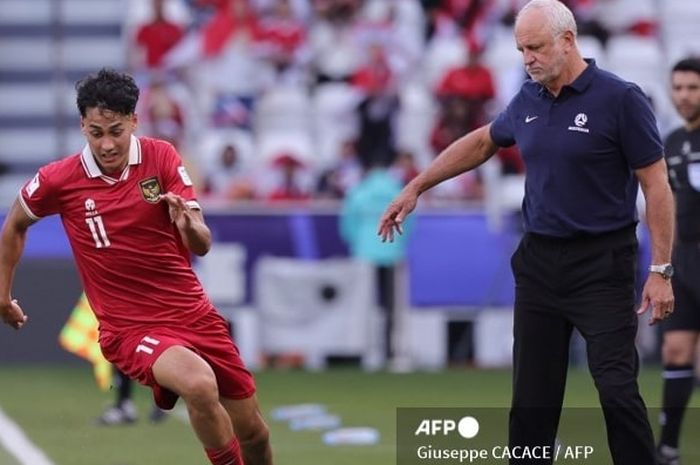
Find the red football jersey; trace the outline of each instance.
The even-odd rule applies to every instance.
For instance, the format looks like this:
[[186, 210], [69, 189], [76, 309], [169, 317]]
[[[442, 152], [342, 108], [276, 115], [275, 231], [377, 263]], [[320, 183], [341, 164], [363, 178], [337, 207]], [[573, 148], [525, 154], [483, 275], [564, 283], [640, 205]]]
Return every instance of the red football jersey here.
[[185, 325], [209, 309], [211, 305], [191, 267], [189, 252], [183, 244], [176, 226], [170, 221], [167, 203], [158, 201], [161, 193], [172, 192], [184, 198], [190, 207], [199, 208], [190, 179], [176, 150], [168, 142], [147, 138], [131, 137], [128, 165], [118, 179], [102, 174], [87, 144], [82, 152], [44, 166], [21, 190], [19, 199], [28, 216], [37, 219], [56, 213], [60, 215], [72, 248], [86, 294], [103, 330], [114, 331], [146, 325]]

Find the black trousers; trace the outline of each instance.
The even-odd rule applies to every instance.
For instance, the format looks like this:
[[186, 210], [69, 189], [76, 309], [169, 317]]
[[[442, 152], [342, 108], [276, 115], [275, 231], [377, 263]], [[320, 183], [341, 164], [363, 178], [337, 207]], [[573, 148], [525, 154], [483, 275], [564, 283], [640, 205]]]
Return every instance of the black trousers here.
[[[577, 328], [586, 341], [589, 367], [597, 389], [606, 424], [610, 451], [615, 465], [654, 465], [654, 442], [644, 403], [640, 395], [637, 382], [639, 360], [635, 345], [637, 318], [635, 311], [635, 277], [637, 254], [637, 242], [634, 226], [601, 235], [562, 239], [526, 233], [511, 260], [516, 286], [514, 316], [513, 393], [510, 417], [510, 446], [553, 445], [560, 417], [568, 368], [569, 344], [573, 328]], [[510, 464], [552, 464], [551, 460], [511, 460]]]

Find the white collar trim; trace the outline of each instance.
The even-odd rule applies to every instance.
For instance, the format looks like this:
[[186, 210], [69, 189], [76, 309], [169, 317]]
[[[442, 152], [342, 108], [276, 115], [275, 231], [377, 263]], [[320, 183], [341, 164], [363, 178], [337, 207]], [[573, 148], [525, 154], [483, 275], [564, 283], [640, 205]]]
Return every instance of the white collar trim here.
[[[92, 153], [88, 144], [86, 144], [81, 154], [81, 161], [84, 169], [88, 177], [93, 178], [101, 177], [107, 182], [112, 184], [118, 181], [118, 180], [102, 173]], [[142, 159], [140, 141], [132, 134], [130, 142], [128, 165], [136, 165], [141, 163]], [[125, 180], [128, 176], [129, 166], [123, 171], [119, 180]]]

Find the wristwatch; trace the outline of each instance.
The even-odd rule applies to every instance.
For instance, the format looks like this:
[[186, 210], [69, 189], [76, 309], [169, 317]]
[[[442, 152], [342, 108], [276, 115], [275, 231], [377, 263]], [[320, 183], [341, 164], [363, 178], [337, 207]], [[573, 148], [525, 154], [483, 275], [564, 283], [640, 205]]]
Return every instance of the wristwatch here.
[[674, 273], [674, 269], [671, 263], [667, 263], [663, 264], [659, 264], [657, 265], [653, 264], [649, 266], [649, 272], [656, 273], [660, 274], [664, 279], [668, 280], [672, 277]]

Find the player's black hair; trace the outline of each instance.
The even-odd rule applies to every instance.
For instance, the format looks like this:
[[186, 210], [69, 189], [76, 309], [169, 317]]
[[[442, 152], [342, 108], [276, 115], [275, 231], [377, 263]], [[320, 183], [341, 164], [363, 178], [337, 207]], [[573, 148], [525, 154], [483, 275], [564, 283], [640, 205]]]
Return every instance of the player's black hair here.
[[700, 75], [700, 57], [689, 57], [681, 60], [674, 65], [672, 72], [678, 72], [676, 71], [685, 72], [694, 72]]
[[106, 109], [122, 115], [129, 115], [134, 113], [139, 96], [139, 90], [132, 76], [107, 68], [103, 68], [96, 74], [92, 74], [77, 82], [75, 87], [77, 92], [77, 105], [82, 117], [86, 116], [87, 109], [92, 108]]

